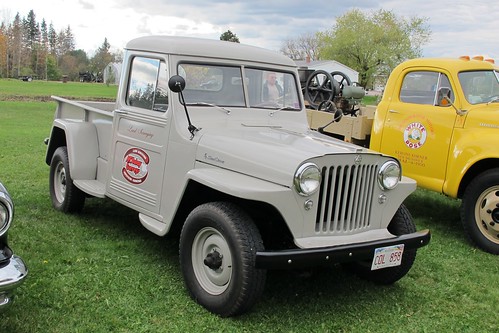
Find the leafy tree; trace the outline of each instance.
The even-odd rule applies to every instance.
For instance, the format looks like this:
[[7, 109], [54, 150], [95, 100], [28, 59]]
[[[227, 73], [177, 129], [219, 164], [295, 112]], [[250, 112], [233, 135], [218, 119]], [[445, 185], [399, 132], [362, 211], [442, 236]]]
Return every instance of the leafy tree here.
[[48, 31], [48, 36], [49, 50], [50, 54], [55, 55], [57, 55], [57, 34], [55, 29], [54, 28], [52, 23], [50, 23]]
[[7, 37], [6, 30], [7, 30], [3, 22], [0, 26], [0, 77], [7, 77], [8, 75], [7, 65], [8, 59], [7, 60], [8, 55], [7, 50]]
[[57, 37], [58, 51], [58, 56], [62, 56], [70, 52], [75, 50], [75, 45], [74, 36], [71, 29], [69, 25], [68, 26], [65, 30], [61, 30], [58, 35]]
[[110, 53], [110, 45], [106, 37], [103, 43], [97, 50], [94, 56], [90, 61], [90, 65], [92, 72], [97, 73], [102, 75], [102, 74], [107, 67], [107, 65], [115, 60], [113, 54]]
[[295, 39], [288, 39], [284, 41], [281, 47], [280, 52], [294, 60], [304, 60], [308, 58], [311, 60], [318, 60], [319, 42], [316, 34], [309, 33], [301, 35]]
[[354, 9], [337, 18], [336, 23], [331, 30], [323, 33], [316, 33], [320, 43], [319, 52], [321, 59], [334, 59], [358, 71], [360, 84], [365, 87], [372, 86], [375, 75], [388, 75], [395, 66], [406, 59], [421, 56], [421, 46], [430, 40], [431, 31], [426, 23], [428, 19], [415, 17], [408, 20], [396, 16], [392, 11], [382, 10], [369, 13], [365, 13], [357, 9]]
[[78, 49], [80, 50], [74, 50], [69, 52], [65, 54], [60, 58], [59, 65], [60, 70], [63, 74], [68, 76], [69, 80], [74, 81], [79, 79], [79, 72], [86, 72], [89, 62], [86, 54], [84, 50]]
[[221, 34], [220, 39], [220, 40], [225, 41], [233, 42], [238, 43], [240, 43], [239, 39], [236, 34], [235, 34], [229, 30]]
[[20, 16], [18, 12], [15, 17], [13, 22], [9, 28], [9, 43], [8, 47], [11, 59], [11, 62], [8, 66], [10, 70], [9, 76], [14, 77], [19, 77], [21, 68], [22, 47], [22, 43], [23, 31]]
[[46, 70], [47, 74], [47, 80], [59, 80], [61, 77], [61, 75], [54, 55], [48, 55], [47, 58], [46, 62], [47, 68]]

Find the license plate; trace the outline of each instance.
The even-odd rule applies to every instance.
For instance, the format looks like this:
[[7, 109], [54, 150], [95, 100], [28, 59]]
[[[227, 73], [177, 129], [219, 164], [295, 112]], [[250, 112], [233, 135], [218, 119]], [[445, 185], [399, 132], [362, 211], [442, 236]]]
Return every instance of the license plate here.
[[389, 267], [399, 266], [401, 264], [404, 247], [404, 243], [399, 245], [390, 246], [386, 247], [383, 247], [375, 249], [372, 263], [371, 270], [375, 270], [384, 268]]

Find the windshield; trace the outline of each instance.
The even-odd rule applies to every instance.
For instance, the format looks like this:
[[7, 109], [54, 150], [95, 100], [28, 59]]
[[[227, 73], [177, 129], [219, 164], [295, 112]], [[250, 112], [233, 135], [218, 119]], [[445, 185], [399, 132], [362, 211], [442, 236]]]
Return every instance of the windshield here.
[[458, 75], [465, 97], [470, 104], [486, 103], [499, 101], [499, 73], [496, 71], [470, 71], [468, 72], [462, 72]]
[[205, 106], [214, 105], [228, 107], [248, 107], [278, 110], [301, 110], [301, 105], [298, 90], [298, 86], [293, 73], [266, 69], [248, 68], [237, 66], [228, 66], [184, 63], [179, 65], [178, 73], [186, 79], [186, 86], [183, 92], [186, 104]]

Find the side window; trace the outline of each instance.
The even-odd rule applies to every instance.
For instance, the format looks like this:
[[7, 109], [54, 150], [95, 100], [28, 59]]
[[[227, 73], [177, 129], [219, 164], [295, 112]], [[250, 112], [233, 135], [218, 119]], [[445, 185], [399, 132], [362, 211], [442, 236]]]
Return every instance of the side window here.
[[400, 94], [400, 100], [407, 103], [420, 104], [434, 105], [439, 78], [439, 72], [420, 71], [408, 73], [404, 78]]
[[132, 60], [131, 71], [126, 100], [127, 105], [155, 111], [165, 112], [168, 107], [168, 92], [166, 66], [165, 62], [155, 59], [140, 57], [136, 57]]

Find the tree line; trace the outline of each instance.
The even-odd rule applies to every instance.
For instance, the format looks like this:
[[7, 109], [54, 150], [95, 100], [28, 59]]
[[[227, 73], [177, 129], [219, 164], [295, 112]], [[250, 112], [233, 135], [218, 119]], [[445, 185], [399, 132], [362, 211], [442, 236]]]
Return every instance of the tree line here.
[[57, 31], [52, 23], [47, 24], [45, 20], [37, 21], [34, 11], [30, 10], [26, 17], [22, 17], [18, 12], [12, 22], [2, 22], [0, 26], [0, 77], [9, 78], [18, 78], [26, 76], [47, 80], [60, 80], [64, 75], [70, 80], [78, 80], [81, 73], [87, 72], [96, 75], [102, 72], [110, 62], [119, 60], [120, 54], [111, 54], [110, 45], [106, 37], [103, 43], [90, 59], [84, 50], [75, 48], [75, 38], [69, 24], [65, 29]]
[[408, 59], [422, 56], [422, 46], [430, 40], [431, 31], [427, 23], [427, 18], [413, 17], [409, 19], [395, 15], [392, 11], [381, 9], [376, 11], [366, 12], [357, 9], [353, 9], [336, 18], [335, 23], [331, 29], [313, 33], [307, 33], [297, 37], [286, 40], [282, 43], [281, 52], [296, 60], [335, 60], [359, 72], [359, 84], [366, 88], [373, 88], [377, 83], [384, 85], [388, 76], [395, 66]]
[[[309, 33], [283, 41], [280, 52], [295, 60], [335, 60], [359, 72], [359, 85], [368, 88], [373, 88], [379, 78], [386, 79], [395, 66], [406, 59], [422, 56], [422, 46], [430, 40], [431, 33], [426, 18], [413, 17], [409, 19], [397, 16], [391, 11], [381, 9], [377, 11], [365, 12], [358, 9], [354, 9], [336, 18], [335, 23], [330, 30]], [[0, 77], [12, 77], [16, 78], [27, 75], [49, 80], [60, 80], [63, 75], [67, 75], [69, 80], [79, 80], [79, 73], [85, 72], [97, 76], [104, 71], [109, 63], [122, 61], [122, 52], [110, 53], [110, 45], [106, 37], [91, 59], [84, 50], [75, 49], [75, 39], [70, 26], [57, 32], [51, 23], [47, 24], [45, 20], [37, 21], [35, 13], [32, 9], [26, 17], [21, 17], [18, 12], [12, 22], [2, 22], [0, 26]], [[239, 37], [229, 30], [220, 35], [220, 39], [239, 43]]]

